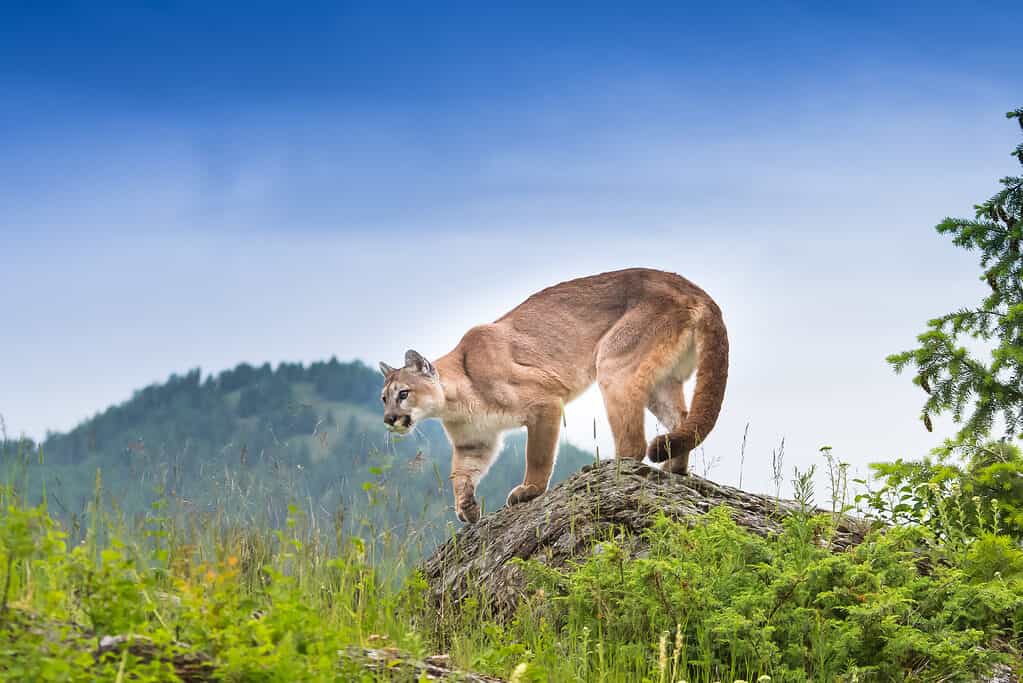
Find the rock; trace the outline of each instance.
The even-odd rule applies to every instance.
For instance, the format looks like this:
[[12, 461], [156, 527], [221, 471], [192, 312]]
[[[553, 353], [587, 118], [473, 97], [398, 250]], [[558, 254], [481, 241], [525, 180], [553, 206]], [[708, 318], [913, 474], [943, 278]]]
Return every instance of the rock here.
[[[530, 502], [501, 509], [460, 530], [420, 566], [433, 602], [443, 615], [469, 595], [483, 595], [496, 619], [510, 614], [524, 594], [524, 574], [512, 559], [535, 559], [553, 567], [561, 567], [598, 549], [600, 541], [612, 535], [627, 538], [634, 557], [645, 550], [641, 534], [662, 511], [673, 519], [693, 522], [711, 509], [724, 504], [732, 509], [736, 523], [761, 536], [781, 531], [783, 517], [799, 508], [796, 502], [750, 493], [694, 476], [672, 475], [633, 460], [606, 460], [588, 467]], [[838, 552], [862, 541], [869, 526], [865, 521], [841, 515], [831, 545]]]
[[394, 648], [385, 648], [375, 649], [351, 647], [339, 653], [342, 662], [348, 662], [360, 669], [378, 673], [386, 673], [388, 678], [413, 681], [451, 680], [467, 683], [503, 683], [502, 679], [450, 668], [448, 655], [434, 655], [421, 660]]
[[981, 683], [1018, 683], [1019, 679], [1014, 673], [1010, 666], [1003, 664], [997, 664], [994, 668], [989, 676], [981, 680]]
[[102, 636], [94, 653], [97, 659], [107, 656], [120, 657], [125, 650], [140, 661], [160, 660], [168, 662], [179, 679], [185, 683], [199, 683], [215, 680], [216, 671], [211, 659], [203, 653], [192, 651], [187, 644], [176, 644], [171, 648], [157, 646], [150, 638], [137, 635]]
[[[370, 672], [383, 678], [412, 681], [454, 680], [466, 683], [504, 683], [501, 679], [451, 668], [448, 655], [436, 655], [420, 659], [394, 648], [372, 648], [350, 647], [337, 653], [341, 673], [354, 669]], [[210, 658], [202, 653], [187, 650], [187, 645], [179, 644], [174, 647], [172, 654], [156, 646], [150, 638], [134, 635], [119, 635], [102, 637], [95, 653], [97, 658], [104, 656], [120, 657], [125, 650], [139, 660], [147, 662], [156, 659], [168, 662], [174, 670], [177, 677], [186, 683], [204, 683], [221, 679]]]

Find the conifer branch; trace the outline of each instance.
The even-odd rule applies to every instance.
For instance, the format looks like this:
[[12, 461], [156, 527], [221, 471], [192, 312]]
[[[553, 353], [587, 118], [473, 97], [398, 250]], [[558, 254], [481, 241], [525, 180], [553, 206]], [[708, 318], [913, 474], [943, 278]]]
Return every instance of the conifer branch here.
[[[991, 290], [979, 307], [959, 310], [929, 321], [928, 330], [919, 336], [917, 348], [889, 356], [888, 361], [897, 373], [912, 365], [918, 369], [914, 381], [928, 394], [921, 413], [925, 428], [932, 429], [931, 416], [948, 412], [961, 427], [955, 442], [963, 446], [980, 442], [988, 436], [999, 416], [1004, 421], [1006, 436], [1023, 437], [1023, 260], [1020, 256], [1020, 243], [1023, 235], [1023, 176], [1001, 178], [1002, 188], [986, 202], [975, 205], [975, 219], [947, 218], [936, 226], [937, 233], [950, 235], [954, 245], [979, 252], [983, 278]], [[980, 358], [959, 343], [965, 337], [993, 342], [988, 359]], [[1007, 118], [1016, 119], [1023, 130], [1023, 107], [1007, 113]], [[1022, 142], [1012, 154], [1023, 164], [1023, 146]]]

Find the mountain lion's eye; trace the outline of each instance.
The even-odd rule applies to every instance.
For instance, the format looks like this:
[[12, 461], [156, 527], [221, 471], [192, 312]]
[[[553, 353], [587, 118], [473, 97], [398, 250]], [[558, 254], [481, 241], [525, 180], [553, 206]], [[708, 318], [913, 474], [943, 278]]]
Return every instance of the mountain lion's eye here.
[[399, 392], [398, 396], [399, 400], [404, 400], [408, 398], [409, 392], [408, 390], [403, 390]]

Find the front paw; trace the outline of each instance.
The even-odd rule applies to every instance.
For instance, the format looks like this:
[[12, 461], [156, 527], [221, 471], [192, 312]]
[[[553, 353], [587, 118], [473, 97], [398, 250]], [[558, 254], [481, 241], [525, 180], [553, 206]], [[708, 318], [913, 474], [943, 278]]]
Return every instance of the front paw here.
[[480, 507], [474, 495], [471, 494], [456, 501], [455, 509], [457, 518], [464, 523], [474, 523], [480, 519]]
[[543, 493], [544, 489], [536, 485], [528, 484], [521, 484], [514, 488], [508, 495], [507, 502], [509, 506], [527, 502], [537, 497]]

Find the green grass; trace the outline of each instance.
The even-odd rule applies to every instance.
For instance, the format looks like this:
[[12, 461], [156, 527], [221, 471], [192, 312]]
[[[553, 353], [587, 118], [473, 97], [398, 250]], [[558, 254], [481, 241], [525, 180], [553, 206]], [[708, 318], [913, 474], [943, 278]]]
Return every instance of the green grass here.
[[[631, 559], [620, 539], [609, 537], [576, 565], [561, 571], [527, 562], [531, 592], [510, 621], [492, 619], [484, 596], [465, 601], [440, 621], [413, 566], [421, 551], [411, 530], [376, 526], [373, 506], [397, 506], [397, 494], [369, 481], [364, 506], [345, 513], [364, 516], [355, 524], [325, 522], [300, 504], [290, 506], [280, 529], [255, 516], [233, 516], [216, 508], [179, 515], [166, 500], [143, 516], [127, 516], [113, 508], [97, 474], [93, 499], [81, 516], [75, 542], [44, 505], [28, 505], [11, 484], [0, 491], [0, 679], [14, 681], [175, 680], [167, 667], [115, 653], [96, 663], [91, 653], [99, 635], [143, 635], [171, 653], [183, 647], [208, 654], [225, 681], [352, 681], [356, 670], [340, 666], [337, 653], [349, 646], [394, 647], [418, 656], [447, 652], [457, 666], [519, 681], [839, 681], [970, 681], [999, 661], [1019, 667], [1017, 653], [1023, 628], [1023, 556], [1014, 540], [989, 532], [950, 547], [917, 525], [872, 535], [856, 550], [838, 555], [826, 549], [831, 515], [794, 514], [777, 537], [759, 538], [735, 525], [726, 509], [714, 510], [692, 528], [664, 519], [648, 531], [649, 552]], [[360, 672], [355, 680], [375, 680], [376, 674]]]

